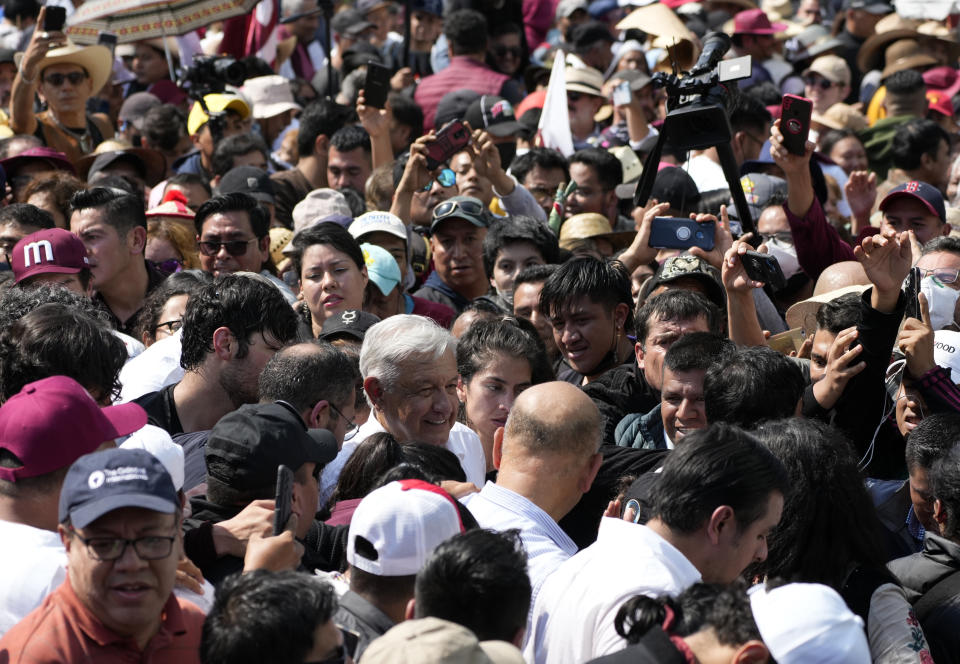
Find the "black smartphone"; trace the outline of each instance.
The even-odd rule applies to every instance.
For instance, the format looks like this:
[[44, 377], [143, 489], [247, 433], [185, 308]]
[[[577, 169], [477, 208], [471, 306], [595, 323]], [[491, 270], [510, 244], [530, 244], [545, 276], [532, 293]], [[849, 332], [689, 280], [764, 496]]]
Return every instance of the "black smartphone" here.
[[769, 285], [776, 291], [786, 286], [786, 280], [775, 256], [754, 251], [747, 251], [739, 257], [749, 278]]
[[66, 16], [66, 8], [59, 6], [46, 6], [45, 17], [42, 28], [44, 32], [61, 32], [65, 24]]
[[274, 521], [273, 530], [274, 535], [278, 535], [283, 532], [292, 513], [292, 505], [294, 474], [292, 470], [286, 466], [282, 464], [278, 466], [276, 484]]
[[366, 105], [381, 109], [385, 107], [390, 87], [391, 69], [378, 63], [372, 61], [367, 64], [365, 83], [364, 81], [364, 98]]
[[118, 41], [117, 35], [109, 32], [100, 32], [98, 36], [98, 45], [106, 46], [111, 51], [111, 57], [115, 56], [115, 51]]
[[905, 318], [909, 317], [921, 319], [921, 311], [918, 297], [921, 291], [922, 271], [917, 267], [913, 267], [908, 274], [904, 283], [905, 303], [906, 306], [904, 316]]
[[707, 251], [713, 250], [714, 246], [715, 223], [711, 221], [700, 223], [688, 218], [655, 217], [652, 223], [649, 243], [649, 247], [676, 249], [688, 249], [695, 246]]
[[805, 155], [805, 146], [809, 133], [813, 103], [809, 99], [789, 94], [785, 94], [782, 99], [780, 129], [783, 136], [783, 144], [790, 153], [797, 155]]
[[426, 147], [426, 153], [427, 169], [432, 171], [441, 166], [470, 143], [471, 138], [469, 130], [462, 121], [454, 120], [443, 126], [437, 133], [433, 141], [429, 142]]

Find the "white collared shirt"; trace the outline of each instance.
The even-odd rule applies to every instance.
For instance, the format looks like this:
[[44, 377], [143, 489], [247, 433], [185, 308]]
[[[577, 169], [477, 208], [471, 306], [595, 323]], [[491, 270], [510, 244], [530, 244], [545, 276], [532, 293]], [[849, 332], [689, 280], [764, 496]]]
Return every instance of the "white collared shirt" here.
[[626, 643], [615, 631], [614, 619], [622, 604], [637, 594], [656, 596], [664, 594], [675, 595], [701, 579], [699, 572], [683, 554], [648, 527], [608, 517], [602, 519], [597, 541], [565, 562], [547, 578], [537, 598], [524, 655], [528, 663], [540, 664], [576, 664], [623, 649]]
[[58, 533], [0, 519], [0, 541], [4, 542], [0, 550], [0, 637], [42, 603], [45, 597], [55, 590], [66, 578], [66, 554]]
[[543, 584], [552, 572], [577, 552], [577, 546], [556, 522], [541, 508], [522, 495], [489, 481], [478, 494], [470, 494], [461, 499], [476, 519], [481, 527], [499, 531], [504, 531], [516, 528], [520, 530], [520, 537], [528, 558], [528, 571], [532, 588], [531, 603], [526, 634], [530, 635], [530, 621], [537, 596]]
[[[475, 484], [478, 488], [482, 488], [486, 480], [486, 460], [480, 440], [476, 433], [458, 421], [453, 426], [444, 447], [456, 455], [465, 473], [467, 482]], [[386, 431], [373, 412], [349, 442], [345, 441], [336, 458], [324, 467], [320, 480], [319, 506], [324, 506], [332, 494], [344, 465], [353, 453], [357, 446], [373, 434]]]

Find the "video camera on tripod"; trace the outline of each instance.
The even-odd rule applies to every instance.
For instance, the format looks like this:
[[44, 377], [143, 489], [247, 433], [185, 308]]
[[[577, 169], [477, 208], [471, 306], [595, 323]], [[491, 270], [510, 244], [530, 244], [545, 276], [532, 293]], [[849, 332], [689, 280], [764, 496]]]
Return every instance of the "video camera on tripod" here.
[[744, 232], [754, 232], [754, 246], [760, 244], [740, 181], [739, 172], [730, 142], [733, 135], [727, 110], [728, 92], [725, 83], [751, 77], [752, 67], [750, 55], [728, 60], [721, 60], [732, 45], [730, 37], [722, 33], [711, 33], [705, 37], [701, 56], [689, 72], [680, 72], [675, 62], [673, 73], [657, 72], [651, 81], [655, 87], [666, 88], [668, 112], [654, 148], [648, 155], [634, 198], [634, 205], [640, 207], [646, 205], [656, 177], [664, 141], [669, 140], [671, 145], [681, 150], [696, 150], [716, 147], [725, 176]]

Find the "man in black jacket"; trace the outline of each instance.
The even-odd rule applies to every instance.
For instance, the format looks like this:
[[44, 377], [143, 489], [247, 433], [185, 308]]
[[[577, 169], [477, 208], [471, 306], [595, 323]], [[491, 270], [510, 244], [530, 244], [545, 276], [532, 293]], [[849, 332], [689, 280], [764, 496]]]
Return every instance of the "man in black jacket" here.
[[660, 402], [663, 358], [673, 342], [682, 336], [694, 332], [709, 332], [720, 333], [721, 318], [719, 309], [706, 298], [698, 293], [680, 288], [667, 291], [651, 299], [638, 310], [635, 320], [636, 336], [635, 357], [629, 357], [629, 362], [611, 368], [583, 388], [601, 412], [604, 443], [615, 444], [615, 430], [620, 421], [631, 413], [647, 413]]
[[935, 464], [930, 474], [931, 487], [934, 498], [934, 517], [939, 528], [939, 535], [927, 530], [921, 552], [891, 562], [888, 567], [899, 580], [914, 608], [925, 634], [935, 661], [942, 664], [960, 662], [960, 575], [960, 446], [954, 446], [946, 456]]

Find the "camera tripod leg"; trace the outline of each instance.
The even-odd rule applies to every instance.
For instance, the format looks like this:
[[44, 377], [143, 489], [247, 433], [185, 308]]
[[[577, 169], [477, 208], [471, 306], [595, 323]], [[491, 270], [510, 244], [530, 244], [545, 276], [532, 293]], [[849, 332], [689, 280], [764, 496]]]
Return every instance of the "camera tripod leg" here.
[[744, 194], [740, 180], [739, 169], [731, 145], [727, 143], [721, 143], [716, 146], [721, 165], [733, 199], [741, 225], [743, 234], [753, 233], [753, 237], [749, 242], [755, 249], [760, 243], [760, 239], [756, 231], [756, 227]]

